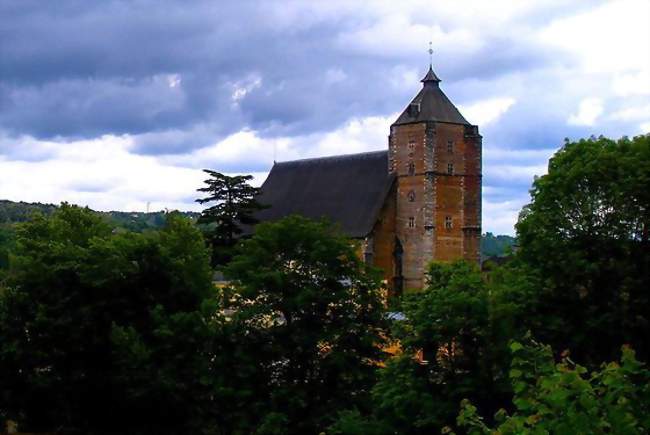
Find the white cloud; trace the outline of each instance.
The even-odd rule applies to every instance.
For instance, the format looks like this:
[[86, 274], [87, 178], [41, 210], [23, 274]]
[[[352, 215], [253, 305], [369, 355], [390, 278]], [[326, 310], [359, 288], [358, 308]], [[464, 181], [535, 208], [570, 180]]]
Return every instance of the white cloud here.
[[528, 203], [528, 198], [524, 196], [502, 201], [491, 201], [484, 196], [482, 204], [482, 232], [488, 231], [497, 234], [515, 235], [514, 225], [517, 221], [520, 210], [524, 205]]
[[602, 100], [599, 98], [586, 98], [581, 101], [577, 113], [571, 114], [567, 121], [569, 125], [593, 126], [598, 118], [603, 112], [604, 109]]
[[232, 84], [232, 91], [231, 98], [234, 104], [238, 104], [248, 94], [252, 91], [260, 87], [262, 83], [262, 78], [256, 75], [252, 75], [245, 79]]
[[[618, 74], [614, 76], [613, 81], [612, 88], [615, 95], [625, 97], [636, 95], [650, 95], [650, 69], [639, 71], [634, 73]], [[646, 56], [650, 56], [647, 53]]]
[[433, 42], [434, 50], [445, 50], [452, 45], [458, 50], [468, 52], [480, 49], [481, 42], [477, 34], [466, 28], [457, 27], [452, 29], [444, 29], [438, 24], [424, 24], [412, 21], [410, 17], [397, 13], [390, 13], [382, 16], [373, 21], [366, 27], [343, 33], [339, 36], [338, 41], [339, 46], [377, 55], [390, 57], [410, 53], [425, 53], [425, 44], [429, 41]]
[[644, 134], [650, 134], [650, 121], [640, 124], [639, 129], [640, 129], [639, 133]]
[[263, 138], [253, 131], [247, 130], [236, 133], [211, 146], [199, 149], [185, 155], [149, 156], [132, 153], [134, 137], [106, 135], [96, 139], [75, 141], [62, 144], [25, 137], [19, 143], [29, 147], [31, 155], [43, 154], [48, 160], [28, 161], [18, 158], [0, 157], [0, 198], [15, 200], [59, 203], [65, 201], [89, 206], [99, 210], [121, 210], [144, 211], [149, 201], [152, 210], [169, 209], [197, 210], [200, 206], [192, 202], [198, 195], [195, 190], [201, 186], [204, 176], [201, 169], [206, 167], [230, 174], [240, 172], [254, 174], [253, 185], [262, 185], [275, 156], [278, 161], [309, 157], [378, 150], [387, 148], [386, 137], [390, 123], [396, 118], [397, 113], [386, 117], [371, 117], [351, 120], [338, 129], [327, 133], [297, 137]]
[[174, 88], [180, 85], [182, 81], [181, 76], [178, 74], [169, 74], [167, 78], [168, 84], [170, 88]]
[[143, 211], [148, 201], [152, 202], [152, 209], [174, 208], [187, 209], [193, 207], [188, 199], [194, 195], [194, 191], [202, 182], [201, 171], [161, 164], [156, 158], [132, 154], [127, 152], [132, 140], [128, 137], [104, 136], [97, 139], [72, 142], [60, 148], [52, 159], [45, 161], [18, 161], [0, 160], [0, 198], [28, 201], [53, 202], [68, 201], [101, 210], [113, 209]]
[[613, 72], [620, 73], [637, 72], [641, 71], [646, 72], [650, 69], [650, 28], [647, 21], [650, 16], [650, 3], [646, 0], [616, 0], [604, 3], [585, 12], [557, 19], [540, 32], [540, 39], [544, 42], [571, 53], [579, 61], [586, 72], [593, 73]]
[[642, 106], [634, 106], [619, 110], [611, 114], [608, 118], [615, 120], [627, 121], [642, 120], [647, 119], [650, 115], [650, 104]]
[[508, 97], [500, 97], [480, 101], [467, 105], [459, 105], [458, 108], [468, 121], [475, 125], [484, 126], [497, 121], [503, 114], [507, 112], [516, 101], [514, 98]]

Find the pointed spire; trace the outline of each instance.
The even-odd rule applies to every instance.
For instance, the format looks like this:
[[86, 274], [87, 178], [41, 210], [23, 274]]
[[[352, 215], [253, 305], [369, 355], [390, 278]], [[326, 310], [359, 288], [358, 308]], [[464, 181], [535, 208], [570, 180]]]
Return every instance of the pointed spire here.
[[441, 81], [436, 75], [433, 70], [431, 64], [426, 75], [426, 76], [420, 81], [426, 85], [428, 83], [438, 83]]
[[428, 50], [430, 63], [429, 68], [429, 70], [425, 77], [420, 81], [425, 84], [430, 83], [438, 83], [441, 81], [440, 80], [433, 71], [432, 66], [432, 56], [433, 54], [432, 43], [433, 42], [429, 41], [429, 48]]

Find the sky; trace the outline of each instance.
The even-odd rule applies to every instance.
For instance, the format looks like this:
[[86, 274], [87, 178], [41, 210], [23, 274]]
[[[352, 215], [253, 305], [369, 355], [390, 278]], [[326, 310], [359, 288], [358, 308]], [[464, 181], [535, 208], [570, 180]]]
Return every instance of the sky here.
[[514, 2], [507, 0], [406, 1], [380, 0], [277, 1], [88, 0], [0, 0], [0, 199], [55, 203], [66, 201], [101, 210], [201, 210], [194, 201], [204, 178], [203, 167], [230, 174], [253, 174], [255, 186], [263, 182], [274, 161], [387, 149], [388, 128], [418, 91], [429, 64], [429, 40], [433, 47], [433, 65], [443, 90], [471, 123], [478, 125], [483, 138], [483, 231], [512, 235], [520, 208], [528, 202], [532, 179], [545, 173], [548, 159], [568, 138], [633, 136], [650, 132], [650, 3], [646, 0], [581, 1], [537, 0]]

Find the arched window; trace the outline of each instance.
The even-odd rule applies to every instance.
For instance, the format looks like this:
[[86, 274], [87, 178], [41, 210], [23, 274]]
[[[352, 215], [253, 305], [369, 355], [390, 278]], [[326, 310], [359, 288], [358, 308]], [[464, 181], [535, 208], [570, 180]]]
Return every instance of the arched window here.
[[412, 190], [410, 191], [409, 191], [407, 195], [409, 202], [414, 202], [416, 196], [414, 191]]
[[412, 176], [413, 175], [415, 174], [415, 164], [413, 162], [409, 162], [408, 167], [408, 175]]

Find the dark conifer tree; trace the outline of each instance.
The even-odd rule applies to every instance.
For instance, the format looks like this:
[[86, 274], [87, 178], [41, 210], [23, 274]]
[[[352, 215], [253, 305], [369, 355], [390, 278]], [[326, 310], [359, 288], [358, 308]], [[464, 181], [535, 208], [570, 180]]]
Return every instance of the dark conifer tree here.
[[197, 191], [207, 193], [207, 197], [195, 200], [200, 204], [215, 203], [201, 212], [198, 224], [204, 224], [204, 232], [212, 251], [212, 262], [213, 266], [223, 265], [231, 259], [231, 251], [237, 240], [243, 232], [243, 226], [254, 224], [258, 221], [254, 218], [254, 213], [264, 207], [255, 200], [259, 190], [248, 183], [253, 177], [249, 175], [230, 176], [214, 171], [206, 169], [203, 171], [211, 177], [203, 181], [207, 186], [197, 189]]

